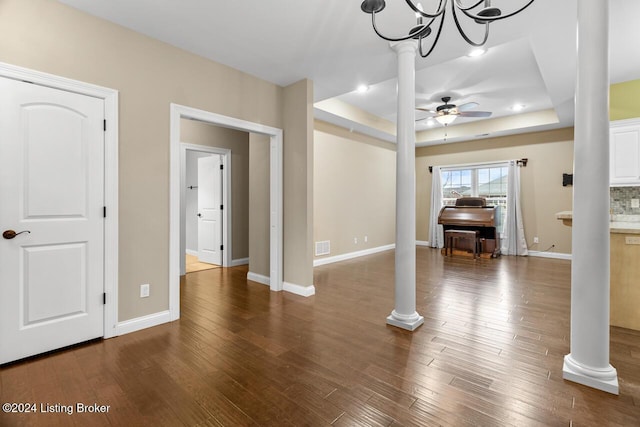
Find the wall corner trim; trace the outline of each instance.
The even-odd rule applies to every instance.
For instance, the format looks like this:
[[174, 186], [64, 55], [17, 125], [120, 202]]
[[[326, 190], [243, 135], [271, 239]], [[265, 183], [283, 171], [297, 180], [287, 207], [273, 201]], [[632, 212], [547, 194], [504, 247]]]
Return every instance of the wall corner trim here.
[[171, 314], [170, 309], [148, 315], [143, 316], [120, 322], [116, 326], [116, 336], [130, 333], [162, 324], [171, 322]]
[[315, 288], [313, 285], [309, 286], [304, 286], [287, 282], [285, 281], [283, 284], [283, 290], [300, 296], [307, 297], [315, 295]]

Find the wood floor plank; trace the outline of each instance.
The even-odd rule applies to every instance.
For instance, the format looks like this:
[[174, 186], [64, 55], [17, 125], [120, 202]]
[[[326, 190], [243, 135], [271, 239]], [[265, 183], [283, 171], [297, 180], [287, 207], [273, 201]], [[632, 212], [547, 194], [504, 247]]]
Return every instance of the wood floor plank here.
[[413, 333], [386, 325], [386, 318], [393, 308], [394, 253], [390, 251], [315, 268], [314, 275], [315, 295], [308, 298], [283, 292], [273, 293], [266, 286], [246, 280], [247, 266], [193, 272], [181, 279], [181, 320], [107, 340], [97, 340], [57, 352], [0, 367], [0, 401], [69, 405], [79, 401], [111, 406], [107, 414], [26, 414], [0, 413], [0, 426], [218, 426], [623, 426], [640, 426], [640, 331], [611, 327], [610, 361], [619, 373], [620, 395], [615, 396], [562, 380], [563, 357], [570, 352], [570, 261], [523, 257], [472, 260], [464, 257], [444, 257], [435, 249], [417, 248], [417, 311], [425, 317], [425, 323]]

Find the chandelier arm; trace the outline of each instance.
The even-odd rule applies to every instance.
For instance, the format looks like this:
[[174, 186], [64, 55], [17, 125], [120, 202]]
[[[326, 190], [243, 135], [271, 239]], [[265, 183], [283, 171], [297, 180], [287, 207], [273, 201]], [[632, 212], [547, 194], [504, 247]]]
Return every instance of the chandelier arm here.
[[455, 0], [456, 5], [461, 11], [470, 10], [475, 8], [485, 1], [486, 0], [480, 0], [476, 3], [472, 5], [467, 7], [463, 7], [461, 1], [459, 0]]
[[[422, 42], [423, 38], [421, 37], [420, 36], [419, 43], [419, 51], [421, 58], [425, 58], [431, 54], [435, 47], [436, 46], [441, 34], [444, 22], [445, 14], [444, 12], [443, 12], [438, 30], [434, 38], [434, 40], [430, 48], [426, 53], [426, 55], [423, 51]], [[432, 20], [429, 25], [434, 21]]]
[[485, 17], [473, 14], [467, 11], [469, 10], [461, 7], [460, 0], [454, 0], [457, 6], [466, 16], [475, 20], [487, 22], [491, 22], [508, 18], [513, 16], [521, 12], [532, 4], [536, 0], [530, 0], [523, 6], [519, 9], [511, 13], [494, 17]]
[[455, 7], [452, 2], [452, 11], [455, 24], [460, 34], [464, 39], [467, 43], [475, 47], [479, 47], [484, 45], [488, 39], [489, 33], [489, 22], [485, 22], [485, 33], [483, 38], [481, 42], [475, 42], [469, 38], [466, 34], [459, 21], [456, 12]]
[[415, 30], [411, 32], [407, 36], [399, 38], [392, 38], [384, 36], [377, 28], [375, 21], [376, 12], [371, 13], [372, 17], [372, 25], [375, 32], [378, 36], [387, 41], [394, 42], [398, 42], [407, 40], [411, 39], [415, 37], [422, 32], [427, 25], [423, 25], [419, 27]]
[[448, 0], [440, 0], [440, 5], [439, 3], [438, 10], [433, 14], [429, 14], [421, 10], [413, 4], [412, 0], [405, 0], [408, 5], [416, 14], [426, 18], [435, 18], [443, 14], [446, 8]]

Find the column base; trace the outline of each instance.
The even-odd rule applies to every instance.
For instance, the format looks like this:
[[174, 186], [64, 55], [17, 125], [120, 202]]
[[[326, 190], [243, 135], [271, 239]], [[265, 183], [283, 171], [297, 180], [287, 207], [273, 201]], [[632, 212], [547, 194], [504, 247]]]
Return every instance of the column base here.
[[393, 326], [401, 328], [406, 330], [413, 331], [424, 323], [424, 317], [415, 312], [411, 315], [402, 315], [393, 310], [391, 314], [387, 318], [387, 324]]
[[610, 393], [617, 395], [619, 394], [619, 387], [616, 369], [610, 365], [605, 369], [593, 369], [580, 364], [573, 359], [570, 354], [565, 356], [563, 367], [563, 378], [567, 380]]

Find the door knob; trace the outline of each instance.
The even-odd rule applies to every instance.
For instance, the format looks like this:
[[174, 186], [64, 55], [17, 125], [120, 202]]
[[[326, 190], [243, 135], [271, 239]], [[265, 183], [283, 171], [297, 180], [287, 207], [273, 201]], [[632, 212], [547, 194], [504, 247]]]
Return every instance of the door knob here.
[[30, 235], [30, 231], [29, 230], [25, 230], [20, 232], [16, 232], [13, 230], [5, 230], [2, 235], [4, 239], [12, 239], [16, 237], [16, 236], [25, 233], [29, 233]]

